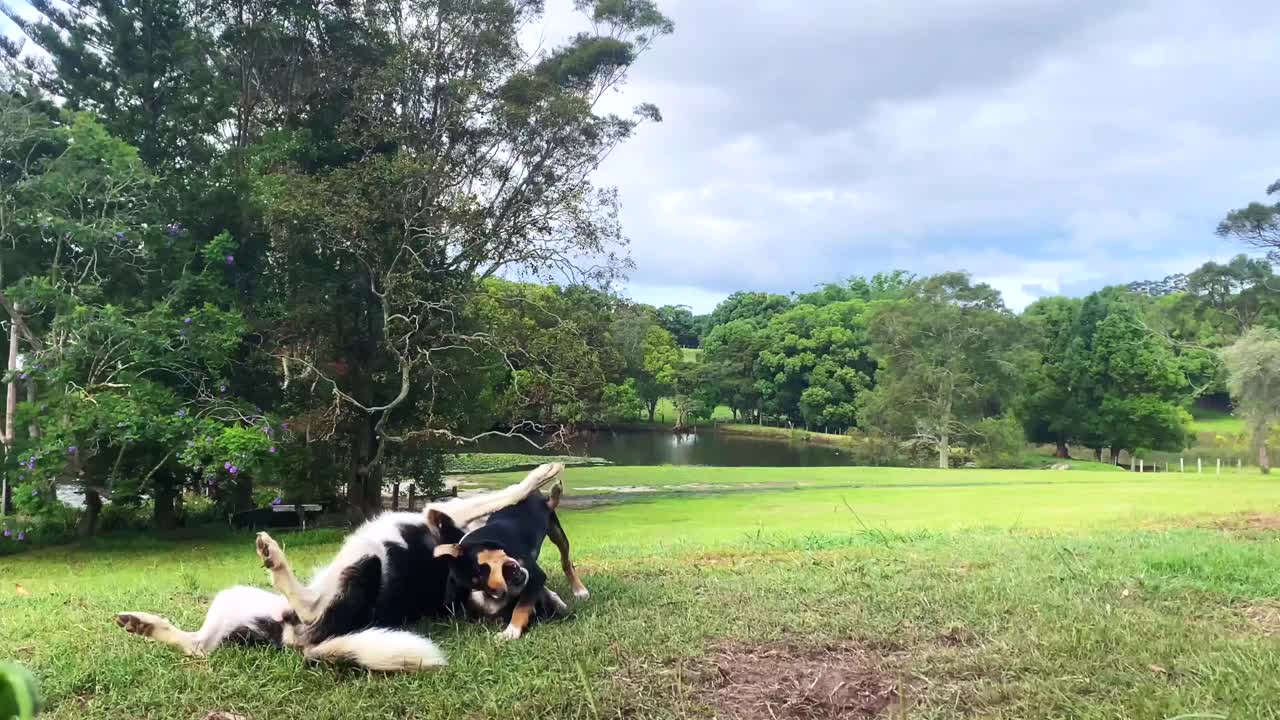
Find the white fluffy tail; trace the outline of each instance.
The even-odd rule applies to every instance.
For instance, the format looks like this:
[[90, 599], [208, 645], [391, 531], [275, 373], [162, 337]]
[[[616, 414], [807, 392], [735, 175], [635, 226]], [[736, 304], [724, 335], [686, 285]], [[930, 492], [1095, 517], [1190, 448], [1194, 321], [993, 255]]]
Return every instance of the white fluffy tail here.
[[313, 660], [333, 662], [348, 661], [375, 671], [394, 672], [407, 672], [418, 671], [447, 664], [446, 658], [436, 645], [426, 638], [410, 632], [377, 628], [332, 638], [303, 651], [306, 657]]
[[560, 463], [540, 465], [532, 471], [519, 483], [500, 490], [449, 501], [428, 504], [424, 509], [424, 514], [433, 509], [444, 513], [452, 519], [458, 527], [466, 529], [468, 525], [497, 511], [518, 503], [554, 481], [564, 469], [564, 465]]

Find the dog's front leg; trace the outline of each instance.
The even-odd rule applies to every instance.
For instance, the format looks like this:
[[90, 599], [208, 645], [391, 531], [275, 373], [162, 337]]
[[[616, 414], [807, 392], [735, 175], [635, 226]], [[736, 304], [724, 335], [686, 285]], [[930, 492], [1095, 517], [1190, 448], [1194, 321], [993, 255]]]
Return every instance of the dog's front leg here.
[[497, 635], [497, 639], [501, 641], [510, 641], [520, 639], [528, 627], [536, 610], [536, 595], [532, 598], [526, 596], [521, 598], [513, 610], [511, 619], [506, 629]]
[[296, 578], [283, 551], [275, 540], [267, 532], [259, 532], [256, 538], [256, 550], [269, 572], [273, 588], [287, 599], [290, 607], [302, 623], [312, 623], [319, 619], [319, 598], [316, 593], [303, 586]]

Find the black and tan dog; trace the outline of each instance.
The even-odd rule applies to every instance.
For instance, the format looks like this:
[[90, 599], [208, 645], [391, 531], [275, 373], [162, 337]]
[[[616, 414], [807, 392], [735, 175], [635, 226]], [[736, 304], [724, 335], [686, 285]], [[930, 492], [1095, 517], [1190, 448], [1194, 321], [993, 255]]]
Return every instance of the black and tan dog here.
[[[267, 533], [258, 534], [255, 549], [269, 573], [275, 593], [252, 587], [232, 587], [215, 596], [200, 631], [182, 631], [163, 617], [142, 612], [120, 612], [115, 621], [129, 632], [180, 648], [189, 655], [204, 656], [225, 642], [297, 647], [311, 660], [351, 661], [373, 670], [392, 671], [417, 670], [445, 664], [445, 657], [429, 639], [402, 628], [422, 618], [445, 615], [450, 611], [449, 588], [452, 561], [438, 557], [437, 547], [464, 539], [458, 526], [467, 527], [514, 504], [522, 504], [534, 494], [543, 503], [539, 489], [556, 479], [564, 466], [557, 464], [537, 467], [522, 482], [502, 490], [428, 506], [426, 513], [387, 512], [357, 528], [345, 541], [334, 560], [318, 571], [307, 586], [298, 582], [282, 549]], [[427, 516], [451, 529], [444, 539], [428, 525]]]
[[434, 554], [451, 560], [449, 595], [452, 601], [466, 607], [470, 614], [485, 617], [507, 616], [509, 624], [499, 637], [509, 640], [520, 639], [536, 614], [563, 615], [568, 611], [566, 605], [555, 592], [546, 587], [546, 575], [537, 563], [544, 540], [550, 539], [560, 552], [562, 568], [577, 599], [590, 597], [571, 561], [569, 542], [555, 511], [560, 501], [563, 486], [555, 485], [548, 499], [537, 491], [518, 503], [493, 513], [483, 524], [465, 533], [444, 513], [428, 512], [428, 523], [441, 538], [458, 537], [457, 542], [435, 546]]

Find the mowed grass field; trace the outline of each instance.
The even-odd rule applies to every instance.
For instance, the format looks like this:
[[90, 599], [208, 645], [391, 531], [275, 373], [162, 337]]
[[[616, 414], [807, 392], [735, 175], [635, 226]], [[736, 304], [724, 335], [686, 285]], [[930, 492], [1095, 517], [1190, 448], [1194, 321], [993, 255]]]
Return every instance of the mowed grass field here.
[[[1253, 475], [1211, 477], [1034, 471], [943, 471], [854, 468], [605, 468], [566, 469], [567, 504], [561, 514], [592, 597], [569, 619], [539, 625], [514, 645], [494, 642], [495, 627], [441, 621], [422, 626], [451, 658], [448, 668], [402, 677], [307, 665], [293, 652], [229, 648], [197, 661], [123, 633], [111, 621], [117, 610], [149, 610], [195, 628], [215, 591], [236, 583], [266, 585], [247, 532], [179, 542], [129, 538], [0, 558], [0, 657], [27, 663], [44, 683], [50, 718], [201, 718], [214, 709], [257, 718], [861, 718], [1280, 718], [1280, 481]], [[278, 535], [300, 570], [331, 558], [342, 533], [325, 530]], [[569, 596], [552, 547], [542, 555], [554, 588]], [[475, 476], [476, 483], [498, 485], [521, 475]]]
[[1192, 427], [1193, 431], [1199, 435], [1207, 434], [1220, 435], [1238, 435], [1246, 431], [1245, 424], [1242, 418], [1225, 411], [1202, 408], [1193, 408], [1192, 413], [1193, 418]]

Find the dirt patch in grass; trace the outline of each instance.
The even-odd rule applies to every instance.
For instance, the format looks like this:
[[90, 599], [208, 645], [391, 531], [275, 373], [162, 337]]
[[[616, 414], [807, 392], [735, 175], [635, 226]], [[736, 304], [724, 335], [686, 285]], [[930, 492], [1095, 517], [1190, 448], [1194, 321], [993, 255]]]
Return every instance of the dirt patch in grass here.
[[976, 634], [967, 628], [960, 626], [953, 626], [948, 628], [937, 636], [936, 641], [941, 646], [954, 648], [975, 646], [979, 644], [979, 639]]
[[1271, 532], [1280, 532], [1280, 514], [1272, 513], [1242, 513], [1212, 518], [1207, 521], [1201, 520], [1198, 526], [1236, 533]]
[[1270, 637], [1280, 636], [1280, 602], [1272, 601], [1245, 605], [1240, 607], [1240, 613], [1248, 622], [1252, 630], [1260, 634]]
[[710, 682], [718, 717], [736, 720], [830, 720], [890, 716], [901, 703], [901, 695], [895, 677], [885, 671], [882, 657], [872, 649], [855, 643], [810, 647], [782, 644], [752, 646], [739, 643], [722, 643], [713, 648], [711, 661], [715, 671]]

